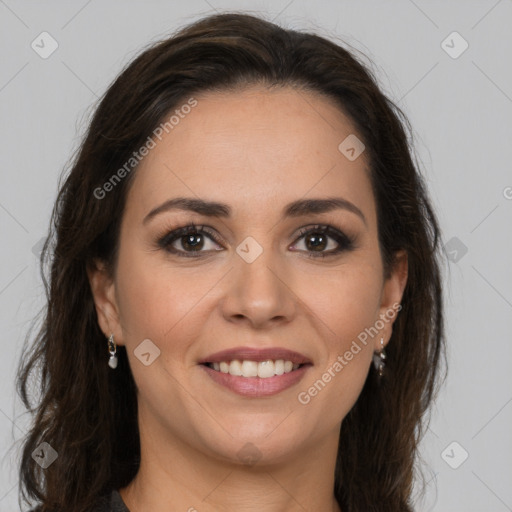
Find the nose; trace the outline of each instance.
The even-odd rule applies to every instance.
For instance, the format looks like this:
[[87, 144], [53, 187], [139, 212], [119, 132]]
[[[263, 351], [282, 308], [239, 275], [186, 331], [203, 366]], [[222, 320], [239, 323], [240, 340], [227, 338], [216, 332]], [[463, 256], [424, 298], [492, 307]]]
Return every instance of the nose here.
[[266, 249], [253, 261], [249, 262], [240, 257], [238, 253], [234, 254], [234, 267], [226, 277], [227, 284], [222, 302], [222, 313], [226, 321], [249, 325], [256, 329], [264, 329], [280, 323], [285, 324], [290, 322], [296, 313], [297, 298], [293, 291], [293, 286], [290, 275], [279, 261], [271, 249]]

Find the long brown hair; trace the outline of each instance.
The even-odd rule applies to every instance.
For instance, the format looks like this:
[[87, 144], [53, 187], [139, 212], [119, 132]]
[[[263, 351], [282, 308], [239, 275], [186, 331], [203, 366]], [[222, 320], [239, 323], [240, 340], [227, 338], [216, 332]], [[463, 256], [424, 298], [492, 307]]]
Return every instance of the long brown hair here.
[[[441, 387], [440, 371], [445, 351], [439, 241], [440, 230], [409, 142], [412, 130], [403, 112], [379, 90], [375, 76], [351, 51], [318, 35], [285, 29], [261, 18], [239, 13], [225, 13], [204, 18], [146, 49], [124, 69], [106, 92], [95, 111], [84, 140], [59, 191], [52, 216], [49, 235], [41, 255], [41, 268], [47, 296], [42, 325], [21, 359], [17, 387], [24, 404], [34, 416], [32, 427], [25, 439], [20, 463], [21, 497], [28, 503], [36, 499], [42, 512], [85, 512], [99, 497], [128, 485], [137, 473], [140, 460], [136, 389], [124, 347], [118, 347], [119, 365], [114, 373], [107, 366], [107, 341], [99, 327], [86, 270], [96, 258], [104, 261], [112, 271], [115, 267], [120, 225], [127, 191], [136, 170], [135, 164], [105, 192], [105, 185], [117, 170], [124, 166], [170, 112], [195, 93], [214, 90], [235, 91], [247, 85], [288, 86], [320, 93], [333, 100], [353, 122], [366, 148], [377, 209], [379, 238], [385, 271], [390, 272], [398, 249], [407, 250], [409, 273], [400, 310], [387, 348], [386, 373], [380, 382], [372, 366], [359, 398], [341, 424], [334, 493], [343, 512], [375, 511], [410, 512], [419, 442], [425, 431], [428, 409]], [[33, 450], [44, 440], [58, 452], [58, 458], [44, 471], [32, 458]], [[33, 403], [29, 388], [33, 373], [38, 375], [40, 395]]]

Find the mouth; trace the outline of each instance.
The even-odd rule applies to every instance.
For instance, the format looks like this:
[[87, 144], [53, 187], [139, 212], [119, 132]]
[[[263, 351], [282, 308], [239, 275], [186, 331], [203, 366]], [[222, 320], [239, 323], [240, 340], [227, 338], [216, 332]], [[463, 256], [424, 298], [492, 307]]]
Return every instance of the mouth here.
[[239, 360], [235, 359], [230, 361], [212, 362], [201, 363], [215, 372], [248, 379], [252, 378], [267, 379], [288, 374], [310, 364], [311, 363], [295, 363], [290, 360], [279, 359], [275, 360], [268, 359], [263, 361], [245, 360]]
[[215, 353], [198, 362], [200, 368], [202, 368], [215, 385], [219, 385], [221, 389], [226, 389], [239, 395], [252, 398], [267, 397], [277, 394], [297, 384], [302, 379], [309, 368], [313, 366], [312, 361], [302, 354], [286, 349], [277, 347], [256, 349], [248, 347], [240, 347]]

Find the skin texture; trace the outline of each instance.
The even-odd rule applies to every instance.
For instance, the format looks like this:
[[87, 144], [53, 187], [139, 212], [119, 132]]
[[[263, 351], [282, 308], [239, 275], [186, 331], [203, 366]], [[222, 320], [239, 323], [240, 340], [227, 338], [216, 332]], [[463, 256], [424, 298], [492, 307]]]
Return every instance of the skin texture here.
[[[407, 257], [401, 253], [391, 277], [385, 281], [377, 234], [376, 208], [364, 154], [350, 162], [337, 147], [354, 130], [348, 118], [330, 101], [321, 96], [287, 87], [274, 90], [253, 86], [242, 91], [194, 95], [199, 104], [152, 149], [138, 169], [128, 196], [121, 228], [119, 256], [114, 276], [109, 276], [100, 264], [89, 275], [101, 328], [106, 335], [112, 332], [118, 345], [125, 345], [138, 391], [141, 458], [139, 474], [120, 494], [132, 512], [144, 510], [259, 511], [339, 510], [332, 493], [340, 423], [358, 399], [368, 373], [374, 351], [387, 344], [392, 332], [392, 319], [367, 344], [306, 406], [298, 402], [297, 394], [308, 389], [351, 345], [358, 335], [401, 300], [407, 277]], [[305, 354], [313, 363], [299, 383], [270, 398], [241, 397], [214, 382], [197, 362], [211, 353], [238, 346], [287, 348]], [[168, 253], [157, 242], [166, 233], [192, 222], [210, 227], [222, 240], [221, 245], [204, 235], [203, 257], [188, 258]], [[311, 235], [300, 237], [299, 228], [328, 224], [354, 238], [354, 248], [326, 258], [312, 258]], [[179, 195], [228, 203], [233, 211], [231, 218], [208, 218], [195, 213], [176, 210], [162, 213], [143, 224], [148, 211]], [[295, 218], [281, 218], [283, 208], [295, 199], [335, 197], [347, 199], [363, 212], [366, 223], [356, 214], [342, 209]], [[162, 352], [150, 366], [142, 365], [133, 352], [144, 339], [150, 339]], [[235, 250], [248, 236], [253, 237], [264, 251], [253, 263], [246, 263]], [[237, 454], [250, 441], [257, 449], [258, 463], [246, 466]], [[316, 251], [328, 252], [339, 244], [329, 235], [327, 246]], [[171, 244], [178, 250], [187, 251], [182, 237]]]

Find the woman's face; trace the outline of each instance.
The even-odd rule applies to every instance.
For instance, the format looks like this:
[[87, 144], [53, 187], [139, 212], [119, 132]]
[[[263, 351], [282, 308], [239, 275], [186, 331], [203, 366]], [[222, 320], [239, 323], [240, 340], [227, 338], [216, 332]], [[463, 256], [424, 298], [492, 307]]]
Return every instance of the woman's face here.
[[[137, 170], [127, 198], [120, 234], [119, 258], [113, 280], [100, 270], [90, 274], [101, 327], [107, 335], [113, 331], [117, 345], [125, 345], [137, 388], [141, 437], [158, 441], [160, 447], [180, 445], [223, 460], [275, 462], [312, 450], [326, 439], [337, 441], [340, 424], [359, 396], [371, 365], [372, 353], [388, 341], [406, 280], [406, 262], [403, 258], [390, 278], [385, 281], [378, 240], [376, 210], [365, 153], [354, 159], [361, 147], [354, 144], [355, 131], [350, 122], [330, 101], [312, 93], [286, 88], [270, 91], [253, 86], [239, 93], [207, 93], [194, 96], [197, 102], [149, 152]], [[171, 207], [177, 197], [226, 205], [200, 208]], [[195, 223], [197, 231], [172, 238], [171, 231]], [[332, 209], [313, 202], [338, 199]], [[278, 359], [304, 365], [289, 372], [289, 364]], [[226, 364], [235, 359], [247, 362]]]

